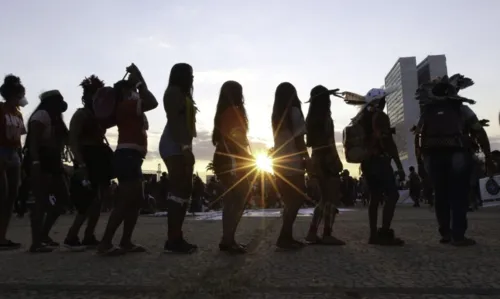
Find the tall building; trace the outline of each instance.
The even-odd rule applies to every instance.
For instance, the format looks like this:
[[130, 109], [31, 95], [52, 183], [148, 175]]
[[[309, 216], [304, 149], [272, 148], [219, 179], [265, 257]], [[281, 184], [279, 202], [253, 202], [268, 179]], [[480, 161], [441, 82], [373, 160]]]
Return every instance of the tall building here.
[[393, 136], [399, 151], [399, 155], [405, 170], [407, 170], [409, 166], [416, 165], [416, 159], [414, 153], [414, 143], [413, 136], [410, 132], [411, 127], [416, 123], [419, 115], [419, 108], [418, 103], [415, 99], [415, 92], [418, 86], [417, 80], [416, 57], [400, 57], [385, 78], [385, 84], [386, 88], [395, 89], [394, 92], [387, 96], [386, 101], [387, 112], [391, 122], [392, 127], [396, 129], [396, 134]]
[[412, 166], [416, 166], [416, 159], [414, 151], [414, 137], [410, 130], [413, 126], [417, 124], [420, 113], [420, 108], [418, 103], [415, 99], [415, 92], [419, 85], [433, 79], [447, 74], [446, 55], [433, 55], [427, 57], [417, 65], [415, 57], [407, 57], [399, 58], [385, 78], [385, 88], [395, 88], [394, 92], [387, 96], [386, 101], [387, 112], [392, 125], [396, 131], [394, 138], [399, 151], [399, 155], [405, 170]]
[[446, 56], [444, 55], [429, 55], [417, 65], [418, 83], [419, 85], [430, 81], [438, 77], [441, 77], [447, 75], [447, 71]]

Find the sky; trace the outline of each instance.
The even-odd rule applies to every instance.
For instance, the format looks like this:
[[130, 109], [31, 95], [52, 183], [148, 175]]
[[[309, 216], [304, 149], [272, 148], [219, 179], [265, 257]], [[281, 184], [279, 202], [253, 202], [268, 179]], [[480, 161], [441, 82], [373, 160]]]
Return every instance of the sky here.
[[[94, 0], [78, 1], [56, 0], [18, 0], [4, 2], [0, 18], [0, 76], [12, 73], [21, 77], [30, 104], [22, 109], [26, 119], [39, 102], [38, 96], [43, 90], [60, 89], [70, 106], [64, 117], [68, 123], [75, 110], [81, 106], [81, 89], [78, 85], [85, 76], [96, 74], [110, 85], [123, 77], [126, 66], [133, 62], [140, 68], [150, 89], [160, 101], [159, 108], [146, 114], [150, 122], [148, 155], [142, 169], [147, 171], [166, 170], [158, 153], [158, 143], [166, 121], [166, 115], [161, 102], [172, 65], [185, 61], [194, 67], [194, 97], [200, 110], [197, 121], [198, 136], [193, 147], [197, 158], [196, 171], [204, 178], [206, 165], [212, 158], [214, 149], [210, 141], [216, 104], [221, 84], [229, 79], [242, 83], [249, 119], [253, 152], [263, 151], [273, 144], [270, 118], [275, 89], [279, 83], [287, 81], [295, 85], [302, 102], [306, 102], [311, 88], [318, 84], [364, 94], [371, 88], [383, 85], [385, 76], [399, 57], [416, 56], [418, 61], [431, 54], [446, 54], [449, 74], [459, 72], [473, 79], [477, 83], [463, 94], [478, 101], [472, 108], [479, 117], [492, 120], [487, 130], [494, 148], [500, 148], [498, 117], [499, 108], [496, 88], [500, 81], [500, 32], [500, 0], [471, 1], [461, 0], [420, 1], [392, 0], [377, 1], [365, 0], [338, 1], [334, 0], [212, 0], [168, 1]], [[356, 112], [356, 108], [346, 105], [340, 100], [332, 100], [332, 115], [338, 136]], [[109, 130], [108, 136], [112, 144], [116, 143], [116, 130]], [[357, 172], [357, 165], [345, 165], [352, 173]], [[303, 111], [307, 113], [307, 104], [303, 103]]]

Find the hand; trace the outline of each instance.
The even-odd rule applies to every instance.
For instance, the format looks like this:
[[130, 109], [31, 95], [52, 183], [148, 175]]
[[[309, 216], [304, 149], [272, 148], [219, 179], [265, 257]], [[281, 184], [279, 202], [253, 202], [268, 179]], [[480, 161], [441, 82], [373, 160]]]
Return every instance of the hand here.
[[141, 77], [134, 73], [130, 73], [130, 74], [127, 80], [129, 82], [134, 86], [135, 86], [139, 83], [142, 82]]
[[136, 66], [133, 62], [130, 66], [126, 67], [126, 71], [132, 75], [140, 75], [141, 73], [137, 66]]
[[135, 85], [140, 82], [145, 83], [142, 81], [144, 81], [141, 73], [137, 66], [133, 63], [125, 69], [130, 74], [128, 80], [130, 82]]

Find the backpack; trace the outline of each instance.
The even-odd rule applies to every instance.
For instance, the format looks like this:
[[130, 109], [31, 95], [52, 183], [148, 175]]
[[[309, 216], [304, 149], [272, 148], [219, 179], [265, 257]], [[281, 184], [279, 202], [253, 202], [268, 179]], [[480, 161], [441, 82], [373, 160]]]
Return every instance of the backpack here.
[[466, 126], [462, 111], [462, 102], [451, 100], [445, 100], [443, 101], [434, 101], [429, 103], [422, 107], [422, 111], [419, 122], [419, 144], [422, 149], [449, 148], [463, 148], [468, 146], [467, 141], [467, 137]]
[[116, 126], [116, 121], [117, 93], [113, 87], [103, 87], [98, 90], [94, 96], [93, 101], [93, 108], [94, 114], [97, 120], [102, 127], [106, 129]]
[[343, 133], [343, 145], [345, 157], [348, 163], [360, 163], [364, 161], [371, 153], [370, 149], [366, 146], [366, 142], [368, 137], [371, 133], [366, 127], [366, 119], [367, 115], [363, 112], [354, 117], [349, 125], [344, 128]]

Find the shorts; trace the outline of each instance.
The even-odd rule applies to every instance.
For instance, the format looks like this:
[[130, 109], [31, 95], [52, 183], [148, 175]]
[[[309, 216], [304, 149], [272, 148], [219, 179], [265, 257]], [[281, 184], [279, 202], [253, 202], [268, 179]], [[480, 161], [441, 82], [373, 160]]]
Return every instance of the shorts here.
[[110, 182], [113, 178], [113, 163], [114, 157], [112, 149], [108, 146], [104, 144], [100, 145], [88, 146], [83, 146], [81, 149], [81, 153], [83, 157], [84, 162], [86, 166], [88, 177], [93, 189], [97, 189], [100, 187], [106, 187], [110, 185]]
[[319, 150], [315, 150], [312, 154], [311, 158], [316, 175], [321, 178], [333, 178], [331, 177], [339, 178], [341, 169], [336, 164], [333, 156], [330, 151]]
[[[59, 149], [48, 147], [41, 147], [38, 154], [39, 157], [40, 169], [42, 173], [56, 176], [64, 174], [64, 168], [62, 160], [62, 154]], [[28, 150], [23, 160], [23, 169], [26, 175], [29, 176], [33, 165], [33, 161]]]
[[144, 154], [134, 149], [120, 148], [115, 151], [114, 156], [114, 172], [119, 182], [142, 180], [143, 176], [142, 170], [142, 166], [144, 158]]
[[164, 160], [169, 157], [172, 156], [178, 155], [182, 155], [182, 149], [181, 145], [175, 142], [172, 138], [171, 134], [169, 130], [168, 121], [165, 127], [160, 139], [159, 146], [159, 150], [161, 158]]
[[371, 157], [361, 163], [361, 169], [364, 177], [368, 186], [370, 193], [376, 193], [383, 194], [387, 196], [394, 193], [398, 193], [398, 185], [397, 187], [394, 171], [391, 165], [391, 160], [389, 157], [381, 156], [374, 156], [376, 157]]
[[0, 147], [0, 155], [5, 162], [7, 167], [19, 167], [21, 164], [21, 158], [20, 158], [18, 150], [14, 148], [2, 147]]

